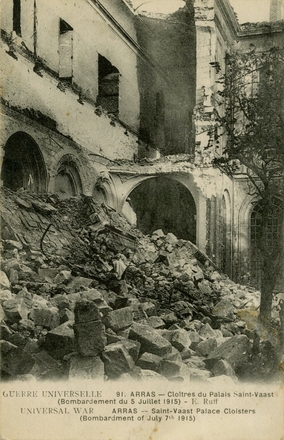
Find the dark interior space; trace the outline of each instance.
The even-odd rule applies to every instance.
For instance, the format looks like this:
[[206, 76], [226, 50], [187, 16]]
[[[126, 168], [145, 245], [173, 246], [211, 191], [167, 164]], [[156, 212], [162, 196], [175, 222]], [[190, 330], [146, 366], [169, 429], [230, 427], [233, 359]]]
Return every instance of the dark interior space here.
[[42, 192], [46, 190], [46, 171], [41, 151], [35, 141], [27, 134], [22, 132], [18, 132], [11, 136], [6, 143], [3, 163], [2, 168], [1, 177], [4, 186], [16, 191], [21, 188], [28, 189], [36, 193]]
[[142, 183], [131, 192], [130, 197], [133, 208], [137, 216], [137, 226], [144, 234], [149, 234], [158, 229], [162, 229], [164, 233], [173, 232], [178, 238], [187, 239], [196, 244], [196, 209], [194, 200], [190, 192], [180, 183], [171, 179], [165, 178], [153, 178]]

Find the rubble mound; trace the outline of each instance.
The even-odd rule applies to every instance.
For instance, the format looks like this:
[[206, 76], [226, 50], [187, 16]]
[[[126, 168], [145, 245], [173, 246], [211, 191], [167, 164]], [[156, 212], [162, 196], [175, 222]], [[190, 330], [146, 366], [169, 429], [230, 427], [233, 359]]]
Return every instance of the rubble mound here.
[[0, 310], [1, 318], [1, 371], [3, 380], [36, 378], [41, 379], [95, 378], [105, 380], [123, 379], [185, 381], [213, 381], [215, 377], [226, 375], [234, 382], [241, 380], [267, 380], [277, 373], [279, 362], [276, 338], [261, 338], [257, 319], [260, 293], [251, 288], [236, 284], [220, 273], [208, 257], [200, 252], [194, 244], [158, 229], [150, 236], [143, 235], [114, 210], [90, 197], [84, 196], [61, 200], [55, 195], [35, 195], [22, 190], [17, 193], [4, 189], [2, 196], [2, 246]]

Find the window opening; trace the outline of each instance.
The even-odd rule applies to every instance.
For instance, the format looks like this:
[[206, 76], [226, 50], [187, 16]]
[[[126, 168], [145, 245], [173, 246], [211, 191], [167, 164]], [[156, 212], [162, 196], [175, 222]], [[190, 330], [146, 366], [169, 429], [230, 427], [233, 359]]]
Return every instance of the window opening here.
[[67, 23], [62, 19], [60, 19], [59, 36], [59, 78], [64, 81], [68, 81], [68, 82], [72, 81], [73, 71], [73, 28]]
[[21, 36], [21, 0], [14, 0], [13, 3], [13, 31], [19, 36]]
[[103, 109], [112, 114], [117, 115], [119, 111], [119, 77], [120, 75], [118, 69], [109, 62], [106, 58], [99, 54], [98, 63], [98, 94], [97, 105], [100, 105]]

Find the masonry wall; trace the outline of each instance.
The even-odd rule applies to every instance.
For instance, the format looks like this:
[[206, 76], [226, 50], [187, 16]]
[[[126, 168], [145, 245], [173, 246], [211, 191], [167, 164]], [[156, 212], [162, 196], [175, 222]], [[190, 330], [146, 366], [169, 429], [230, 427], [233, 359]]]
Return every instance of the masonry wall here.
[[160, 149], [162, 155], [194, 152], [194, 135], [192, 119], [195, 99], [196, 75], [195, 30], [194, 25], [193, 6], [189, 3], [184, 8], [169, 16], [161, 17], [153, 17], [139, 16], [136, 21], [137, 25], [138, 40], [149, 60], [139, 59], [139, 88], [141, 95], [141, 116], [140, 131], [142, 139]]
[[[137, 152], [137, 139], [135, 135], [139, 124], [139, 94], [137, 80], [137, 55], [135, 45], [128, 42], [124, 32], [135, 41], [135, 33], [129, 9], [121, 2], [115, 2], [120, 13], [116, 18], [124, 31], [118, 30], [91, 1], [71, 2], [66, 8], [66, 2], [60, 0], [51, 4], [42, 0], [38, 0], [36, 12], [37, 22], [36, 42], [34, 36], [34, 0], [22, 0], [21, 36], [13, 35], [13, 46], [18, 52], [17, 60], [7, 54], [9, 35], [12, 29], [12, 0], [3, 0], [2, 5], [2, 27], [6, 41], [2, 45], [1, 55], [3, 74], [3, 98], [10, 106], [33, 109], [41, 112], [56, 121], [58, 131], [74, 140], [92, 153], [112, 158], [125, 158], [132, 159]], [[100, 110], [95, 113], [98, 90], [98, 54], [108, 59], [119, 71], [119, 114], [115, 119]], [[59, 84], [59, 23], [61, 18], [73, 29], [73, 67], [72, 84]], [[39, 75], [34, 72], [34, 52], [35, 47], [41, 69]], [[114, 3], [104, 1], [105, 7]], [[77, 102], [79, 97], [83, 103]]]

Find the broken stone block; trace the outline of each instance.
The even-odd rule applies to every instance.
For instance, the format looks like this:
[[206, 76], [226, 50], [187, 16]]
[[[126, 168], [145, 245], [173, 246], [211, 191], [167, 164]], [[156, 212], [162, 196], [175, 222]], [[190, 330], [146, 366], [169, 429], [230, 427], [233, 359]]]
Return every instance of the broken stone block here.
[[14, 376], [22, 374], [28, 374], [32, 368], [35, 362], [32, 356], [27, 353], [13, 344], [7, 341], [0, 341], [1, 353], [1, 370], [11, 376]]
[[0, 287], [2, 291], [2, 289], [5, 290], [9, 290], [10, 288], [10, 282], [5, 272], [1, 270], [0, 271]]
[[200, 357], [195, 355], [196, 356], [192, 356], [184, 361], [189, 368], [197, 369], [201, 369], [202, 370], [206, 368], [206, 366], [204, 362]]
[[78, 324], [85, 323], [91, 321], [97, 321], [101, 319], [100, 311], [94, 302], [86, 299], [81, 299], [76, 301], [76, 305], [74, 310], [75, 316], [75, 323]]
[[75, 350], [75, 343], [74, 330], [73, 328], [74, 322], [70, 321], [64, 323], [47, 333], [46, 338], [44, 343], [44, 347], [47, 351], [52, 352], [53, 357], [57, 359], [63, 359], [64, 356]]
[[199, 342], [203, 340], [201, 336], [195, 331], [190, 331], [189, 330], [188, 335], [191, 341], [191, 347], [194, 351]]
[[40, 305], [34, 305], [33, 309], [32, 310], [29, 315], [32, 320], [34, 321], [35, 325], [38, 325], [44, 327], [48, 329], [53, 329], [59, 326], [60, 324], [60, 317], [59, 312], [57, 308], [52, 306], [50, 307], [45, 306], [41, 307]]
[[31, 309], [33, 307], [34, 301], [32, 293], [30, 293], [26, 288], [22, 288], [17, 294], [16, 298], [18, 302], [22, 302], [26, 305], [28, 309]]
[[158, 373], [152, 370], [141, 369], [140, 373], [139, 374], [139, 378], [137, 378], [143, 382], [146, 381], [154, 381], [152, 380], [163, 382], [168, 382], [168, 381], [165, 377]]
[[217, 343], [216, 338], [210, 338], [203, 341], [199, 342], [196, 347], [195, 349], [196, 353], [200, 356], [207, 356], [217, 347]]
[[162, 229], [157, 229], [159, 230], [155, 230], [152, 234], [152, 237], [150, 237], [154, 240], [161, 237], [164, 237], [164, 233]]
[[172, 382], [190, 382], [191, 377], [190, 374], [190, 370], [186, 365], [182, 363], [180, 366], [180, 371], [175, 375], [168, 378], [169, 381]]
[[220, 325], [222, 326], [220, 327], [223, 337], [232, 337], [233, 335], [233, 333], [228, 330], [227, 329], [224, 325]]
[[171, 341], [170, 341], [173, 346], [180, 351], [182, 351], [185, 349], [189, 348], [191, 344], [191, 340], [190, 339], [187, 331], [183, 329], [177, 329], [179, 330], [175, 330], [172, 332]]
[[42, 351], [33, 354], [33, 358], [35, 361], [34, 367], [30, 370], [30, 374], [38, 378], [44, 379], [50, 378], [54, 379], [55, 378], [60, 378], [63, 373], [63, 368], [60, 362], [51, 357], [46, 351], [42, 350]]
[[165, 240], [168, 244], [175, 245], [178, 241], [177, 237], [172, 233], [167, 233], [167, 236], [166, 234]]
[[218, 360], [222, 359], [227, 360], [235, 371], [246, 363], [247, 363], [249, 356], [251, 352], [251, 345], [249, 340], [247, 336], [243, 335], [238, 335], [230, 338], [225, 342], [219, 346], [211, 353], [209, 355], [206, 361], [206, 365], [208, 363], [209, 367], [213, 366]]
[[139, 354], [141, 346], [141, 344], [137, 341], [132, 340], [128, 339], [123, 339], [121, 342], [125, 347], [134, 361], [135, 362], [137, 361]]
[[61, 271], [55, 275], [53, 282], [57, 284], [64, 284], [71, 280], [72, 276], [70, 271], [66, 270], [63, 270]]
[[53, 281], [55, 277], [58, 273], [58, 269], [56, 268], [39, 268], [38, 271], [39, 276], [46, 281], [50, 283], [53, 282]]
[[64, 324], [62, 323], [69, 321], [74, 321], [75, 319], [75, 313], [70, 310], [66, 308], [64, 309], [59, 310], [60, 324]]
[[11, 268], [9, 272], [9, 280], [11, 284], [17, 284], [19, 279], [18, 272], [16, 269]]
[[10, 290], [1, 290], [0, 288], [0, 301], [1, 305], [4, 301], [14, 298], [12, 296], [12, 294]]
[[149, 352], [155, 354], [159, 356], [164, 356], [171, 352], [171, 344], [166, 339], [159, 335], [159, 333], [151, 327], [147, 325], [137, 324], [139, 323], [133, 323], [130, 329], [129, 336], [130, 340], [131, 339], [137, 340], [141, 345], [141, 352]]
[[144, 352], [137, 362], [137, 364], [135, 364], [143, 369], [158, 371], [159, 365], [163, 358], [152, 353], [150, 353]]
[[164, 359], [160, 362], [159, 366], [158, 373], [168, 378], [179, 375], [183, 364], [180, 362], [173, 361]]
[[207, 339], [216, 337], [215, 331], [212, 328], [208, 323], [207, 323], [203, 325], [199, 331], [199, 334], [202, 338]]
[[173, 361], [182, 362], [182, 357], [180, 352], [174, 347], [172, 347], [172, 352], [163, 357], [165, 358], [164, 359]]
[[93, 280], [88, 278], [80, 277], [79, 276], [74, 278], [67, 284], [67, 286], [69, 291], [71, 292], [75, 292], [82, 291], [82, 289], [86, 289], [87, 288], [92, 284]]
[[22, 319], [26, 318], [28, 314], [28, 310], [23, 303], [19, 302], [15, 299], [11, 299], [3, 302], [2, 306], [6, 316], [8, 320], [14, 323], [18, 322]]
[[202, 281], [204, 279], [204, 275], [201, 269], [196, 267], [193, 268], [193, 279], [198, 282]]
[[105, 327], [101, 321], [90, 321], [88, 322], [74, 323], [74, 329], [76, 345], [78, 351], [81, 355], [86, 356], [96, 356], [101, 353], [104, 349], [107, 341], [105, 333]]
[[10, 340], [9, 339], [12, 334], [12, 332], [7, 325], [3, 322], [1, 322], [0, 327], [0, 339], [6, 340]]
[[148, 325], [155, 329], [164, 329], [165, 327], [165, 323], [162, 318], [161, 318], [157, 316], [151, 316], [145, 320], [147, 325]]
[[33, 199], [31, 202], [33, 207], [36, 210], [34, 211], [41, 213], [39, 214], [47, 215], [53, 213], [54, 213], [58, 210], [51, 205], [51, 204], [37, 200]]
[[161, 320], [162, 318], [166, 325], [166, 327], [168, 327], [178, 322], [178, 319], [174, 312], [169, 312], [167, 313], [162, 313], [160, 316]]
[[203, 280], [198, 283], [198, 288], [203, 294], [210, 295], [212, 292], [212, 288], [210, 287], [210, 283], [206, 280], [203, 279]]
[[202, 370], [191, 368], [190, 370], [189, 368], [190, 376], [190, 380], [198, 382], [199, 381], [207, 381], [211, 376], [211, 372], [207, 370]]
[[50, 299], [50, 303], [54, 306], [58, 308], [59, 310], [63, 310], [67, 308], [70, 309], [71, 307], [71, 302], [69, 298], [66, 294], [58, 294], [56, 295]]
[[71, 356], [69, 362], [69, 379], [79, 378], [80, 379], [99, 379], [104, 380], [104, 364], [99, 356], [91, 357]]
[[155, 316], [157, 315], [156, 305], [150, 302], [145, 302], [140, 304], [141, 309], [145, 312], [148, 317]]
[[216, 316], [233, 320], [235, 317], [235, 308], [231, 300], [225, 298], [216, 304], [212, 311], [212, 314]]
[[123, 330], [131, 325], [133, 321], [133, 315], [132, 311], [130, 307], [127, 307], [115, 310], [114, 310], [110, 312], [104, 317], [103, 321], [107, 328], [108, 327], [109, 327], [116, 332], [116, 331]]
[[111, 344], [106, 347], [102, 354], [102, 358], [104, 363], [106, 375], [110, 378], [118, 378], [121, 374], [126, 373], [134, 368], [135, 364], [134, 360], [132, 358], [125, 347], [122, 343], [114, 343], [116, 344]]
[[236, 377], [235, 374], [235, 372], [230, 364], [225, 360], [221, 359], [213, 366], [212, 370], [211, 370], [214, 376], [219, 376], [224, 375], [232, 377]]

